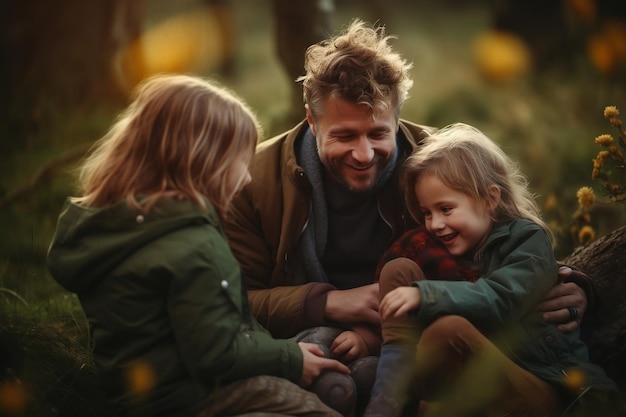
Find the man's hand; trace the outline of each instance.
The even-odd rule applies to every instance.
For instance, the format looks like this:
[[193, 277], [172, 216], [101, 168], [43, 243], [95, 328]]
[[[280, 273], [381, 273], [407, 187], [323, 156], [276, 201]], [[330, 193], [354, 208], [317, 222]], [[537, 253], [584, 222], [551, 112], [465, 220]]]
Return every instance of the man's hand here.
[[349, 374], [350, 372], [349, 368], [338, 361], [333, 359], [325, 358], [323, 350], [316, 344], [303, 342], [298, 343], [303, 355], [303, 364], [302, 377], [299, 385], [305, 388], [310, 386], [315, 379], [320, 376], [321, 372], [325, 370], [333, 370], [345, 374]]
[[[560, 283], [551, 289], [541, 303], [537, 305], [536, 310], [543, 313], [543, 320], [547, 322], [557, 324], [557, 328], [564, 333], [568, 333], [573, 331], [578, 327], [587, 307], [587, 299], [584, 290], [574, 283], [569, 282], [567, 283]], [[558, 269], [561, 280], [573, 271], [567, 267], [562, 267]]]
[[328, 292], [325, 311], [327, 319], [337, 322], [344, 323], [350, 323], [365, 322], [380, 325], [380, 317], [378, 310], [379, 285], [376, 283], [347, 290], [335, 290]]
[[343, 332], [336, 337], [332, 343], [330, 349], [331, 356], [338, 358], [342, 363], [349, 363], [355, 360], [368, 355], [368, 349], [364, 340], [356, 332], [347, 330]]

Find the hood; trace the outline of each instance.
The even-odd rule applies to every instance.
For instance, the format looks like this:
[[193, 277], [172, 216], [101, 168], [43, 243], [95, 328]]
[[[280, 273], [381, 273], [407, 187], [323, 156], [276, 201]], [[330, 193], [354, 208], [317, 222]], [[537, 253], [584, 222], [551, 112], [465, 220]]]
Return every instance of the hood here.
[[163, 200], [155, 204], [147, 215], [130, 207], [123, 201], [107, 207], [95, 209], [83, 207], [71, 202], [68, 197], [58, 220], [57, 227], [48, 251], [47, 262], [48, 268], [53, 278], [66, 289], [72, 292], [80, 292], [104, 278], [122, 261], [140, 248], [166, 234], [193, 224], [209, 223], [217, 225], [219, 221], [218, 215], [212, 206], [207, 201], [208, 210], [203, 209], [197, 205], [188, 201]]

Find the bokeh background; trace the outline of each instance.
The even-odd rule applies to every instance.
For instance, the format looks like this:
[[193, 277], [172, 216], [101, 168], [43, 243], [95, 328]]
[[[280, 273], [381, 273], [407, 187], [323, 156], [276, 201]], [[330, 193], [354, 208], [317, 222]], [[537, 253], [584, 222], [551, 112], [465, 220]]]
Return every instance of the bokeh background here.
[[[581, 221], [595, 232], [588, 242], [626, 224], [625, 204], [611, 202], [591, 177], [592, 161], [601, 149], [594, 141], [597, 136], [614, 131], [602, 114], [607, 105], [626, 111], [626, 1], [620, 0], [135, 0], [3, 0], [0, 5], [1, 60], [0, 127], [0, 415], [27, 416], [107, 416], [89, 353], [89, 330], [76, 298], [62, 289], [50, 277], [45, 266], [46, 253], [63, 200], [74, 192], [74, 167], [128, 103], [134, 84], [156, 72], [178, 72], [210, 77], [235, 91], [256, 111], [268, 138], [303, 118], [300, 86], [293, 81], [300, 73], [305, 46], [346, 26], [355, 17], [385, 25], [388, 34], [396, 36], [394, 47], [413, 64], [414, 88], [401, 116], [418, 123], [440, 127], [458, 120], [475, 125], [499, 143], [522, 167], [539, 199], [545, 218], [558, 236], [557, 255], [562, 259], [581, 243], [578, 237]], [[581, 187], [593, 187], [597, 203], [581, 217], [576, 194]], [[626, 181], [623, 168], [615, 168], [624, 186]], [[137, 377], [140, 385], [151, 380], [141, 373]]]
[[[103, 134], [119, 111], [128, 103], [129, 92], [142, 78], [157, 72], [180, 72], [212, 77], [242, 96], [258, 114], [267, 138], [289, 127], [303, 116], [300, 88], [279, 57], [279, 47], [289, 49], [291, 67], [300, 68], [304, 49], [296, 47], [299, 40], [336, 32], [356, 17], [386, 25], [387, 33], [396, 36], [394, 47], [413, 63], [414, 88], [401, 116], [419, 123], [440, 127], [458, 120], [473, 124], [500, 143], [521, 165], [544, 209], [544, 215], [559, 237], [557, 255], [565, 258], [579, 243], [571, 232], [577, 208], [576, 191], [583, 186], [598, 187], [591, 178], [591, 162], [600, 149], [593, 139], [611, 129], [602, 113], [606, 105], [626, 110], [626, 2], [619, 0], [488, 1], [484, 0], [326, 0], [322, 1], [170, 0], [5, 0], [0, 7], [2, 40], [0, 136], [0, 305], [13, 309], [25, 308], [48, 313], [76, 307], [75, 299], [57, 286], [45, 270], [45, 255], [63, 199], [74, 192], [73, 170], [90, 145]], [[625, 205], [610, 202], [598, 190], [597, 201], [588, 218], [598, 237], [626, 224]], [[304, 10], [306, 20], [318, 34], [298, 22]]]

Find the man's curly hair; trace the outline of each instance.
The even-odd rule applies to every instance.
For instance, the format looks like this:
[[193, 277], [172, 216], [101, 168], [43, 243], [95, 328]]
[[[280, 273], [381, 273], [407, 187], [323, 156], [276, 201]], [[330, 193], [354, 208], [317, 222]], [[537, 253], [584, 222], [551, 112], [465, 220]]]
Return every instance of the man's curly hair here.
[[337, 97], [351, 102], [368, 106], [374, 114], [378, 111], [387, 109], [392, 105], [398, 118], [403, 104], [408, 97], [408, 91], [414, 85], [409, 73], [412, 66], [401, 55], [393, 51], [389, 41], [395, 37], [386, 35], [384, 26], [373, 27], [356, 18], [344, 32], [308, 48], [305, 55], [305, 66], [306, 74], [297, 80], [303, 83], [304, 100], [315, 117], [323, 112], [323, 102], [328, 96]]

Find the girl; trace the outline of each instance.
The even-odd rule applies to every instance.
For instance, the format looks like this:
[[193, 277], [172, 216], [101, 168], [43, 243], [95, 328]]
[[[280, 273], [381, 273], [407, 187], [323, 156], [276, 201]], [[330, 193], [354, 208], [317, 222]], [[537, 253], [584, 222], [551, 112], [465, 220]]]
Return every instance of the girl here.
[[127, 416], [220, 416], [263, 411], [274, 415], [339, 416], [313, 394], [295, 385], [308, 386], [325, 368], [348, 373], [344, 364], [322, 357], [323, 351], [314, 345], [274, 339], [251, 317], [240, 269], [229, 248], [220, 224], [235, 193], [250, 181], [248, 169], [260, 132], [257, 120], [244, 103], [228, 91], [199, 78], [180, 75], [161, 75], [147, 80], [137, 90], [135, 100], [99, 142], [80, 170], [81, 196], [66, 200], [48, 255], [50, 273], [65, 288], [76, 293], [90, 323], [94, 344], [93, 355], [109, 399]]
[[[438, 407], [427, 406], [427, 415], [461, 416], [487, 412], [510, 416], [555, 416], [567, 409], [617, 396], [617, 387], [601, 368], [589, 362], [587, 349], [577, 332], [563, 333], [553, 325], [545, 323], [534, 307], [557, 282], [557, 265], [552, 248], [552, 234], [541, 218], [524, 176], [498, 146], [477, 129], [464, 124], [454, 124], [431, 135], [407, 161], [404, 175], [409, 211], [423, 226], [402, 236], [384, 257], [380, 275], [380, 311], [383, 322], [383, 343], [376, 381], [366, 416], [398, 416], [404, 408], [411, 381], [415, 389], [410, 399], [437, 400]], [[414, 373], [401, 371], [410, 368]]]

